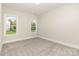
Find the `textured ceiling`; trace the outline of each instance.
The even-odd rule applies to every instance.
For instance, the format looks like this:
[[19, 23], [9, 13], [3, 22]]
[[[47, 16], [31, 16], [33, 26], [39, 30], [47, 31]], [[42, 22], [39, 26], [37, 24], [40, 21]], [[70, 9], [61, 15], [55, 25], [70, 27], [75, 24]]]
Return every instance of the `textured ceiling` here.
[[36, 15], [39, 15], [51, 10], [52, 9], [60, 6], [64, 4], [62, 3], [41, 3], [37, 5], [33, 3], [3, 3], [3, 7], [6, 7], [18, 10], [26, 12], [28, 12], [32, 13]]

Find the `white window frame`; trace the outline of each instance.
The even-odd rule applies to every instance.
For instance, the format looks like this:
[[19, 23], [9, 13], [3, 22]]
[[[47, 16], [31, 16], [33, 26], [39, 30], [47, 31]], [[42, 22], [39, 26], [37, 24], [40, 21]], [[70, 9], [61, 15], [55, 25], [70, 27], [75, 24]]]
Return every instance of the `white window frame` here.
[[[4, 28], [3, 27], [4, 31], [4, 36], [16, 36], [17, 35], [18, 25], [18, 17], [16, 15], [8, 14], [4, 14], [3, 22]], [[6, 17], [8, 17], [11, 16], [12, 18], [12, 16], [16, 17], [16, 34], [14, 34], [6, 35], [6, 31], [5, 26]]]

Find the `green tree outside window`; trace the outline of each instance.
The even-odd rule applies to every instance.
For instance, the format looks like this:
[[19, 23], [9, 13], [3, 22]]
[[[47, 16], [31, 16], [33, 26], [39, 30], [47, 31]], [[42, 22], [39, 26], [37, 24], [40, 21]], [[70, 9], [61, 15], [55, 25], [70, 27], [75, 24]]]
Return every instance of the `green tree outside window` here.
[[31, 32], [36, 32], [36, 24], [37, 23], [33, 22], [31, 24]]

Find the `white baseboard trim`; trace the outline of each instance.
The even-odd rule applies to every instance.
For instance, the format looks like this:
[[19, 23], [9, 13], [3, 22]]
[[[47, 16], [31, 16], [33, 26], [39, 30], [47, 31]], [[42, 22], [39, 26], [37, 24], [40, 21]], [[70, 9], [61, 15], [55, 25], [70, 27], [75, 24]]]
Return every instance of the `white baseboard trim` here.
[[32, 36], [30, 37], [22, 38], [14, 40], [6, 41], [3, 42], [3, 44], [14, 42], [18, 41], [25, 40], [33, 38], [36, 38], [38, 36]]
[[16, 40], [6, 41], [2, 43], [4, 44], [14, 42], [18, 41], [25, 40], [33, 38], [40, 37], [40, 38], [48, 40], [54, 42], [67, 46], [74, 48], [79, 49], [79, 46], [68, 43], [67, 43], [60, 41], [56, 41], [58, 40], [48, 38], [41, 35], [37, 35], [39, 36], [34, 36], [23, 38], [21, 38]]
[[79, 49], [79, 46], [68, 43], [62, 42], [63, 41], [58, 41], [54, 39], [47, 38], [43, 36], [39, 36], [41, 35], [37, 36], [40, 37], [40, 38], [48, 40], [54, 42], [67, 46], [74, 48]]

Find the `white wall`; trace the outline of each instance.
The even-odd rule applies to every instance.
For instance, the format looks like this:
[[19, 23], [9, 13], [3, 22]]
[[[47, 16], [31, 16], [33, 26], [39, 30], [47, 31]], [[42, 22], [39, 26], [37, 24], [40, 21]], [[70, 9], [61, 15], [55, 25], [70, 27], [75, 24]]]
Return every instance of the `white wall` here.
[[[29, 13], [26, 13], [12, 9], [11, 8], [3, 7], [3, 18], [6, 14], [9, 15], [14, 15], [18, 17], [17, 26], [17, 34], [12, 36], [3, 36], [3, 43], [11, 42], [19, 40], [26, 39], [31, 37], [35, 37], [36, 35], [36, 33], [32, 33], [30, 28], [31, 26], [31, 22], [33, 18], [36, 18], [36, 16]], [[3, 23], [4, 23], [4, 22], [3, 21]]]
[[2, 43], [2, 5], [0, 3], [0, 51], [1, 53]]
[[38, 34], [43, 37], [48, 38], [53, 41], [53, 40], [59, 42], [61, 42], [68, 45], [79, 48], [79, 4], [66, 4], [68, 5], [64, 5], [52, 10], [53, 11], [51, 11], [39, 16], [38, 25], [39, 26], [38, 29]]

